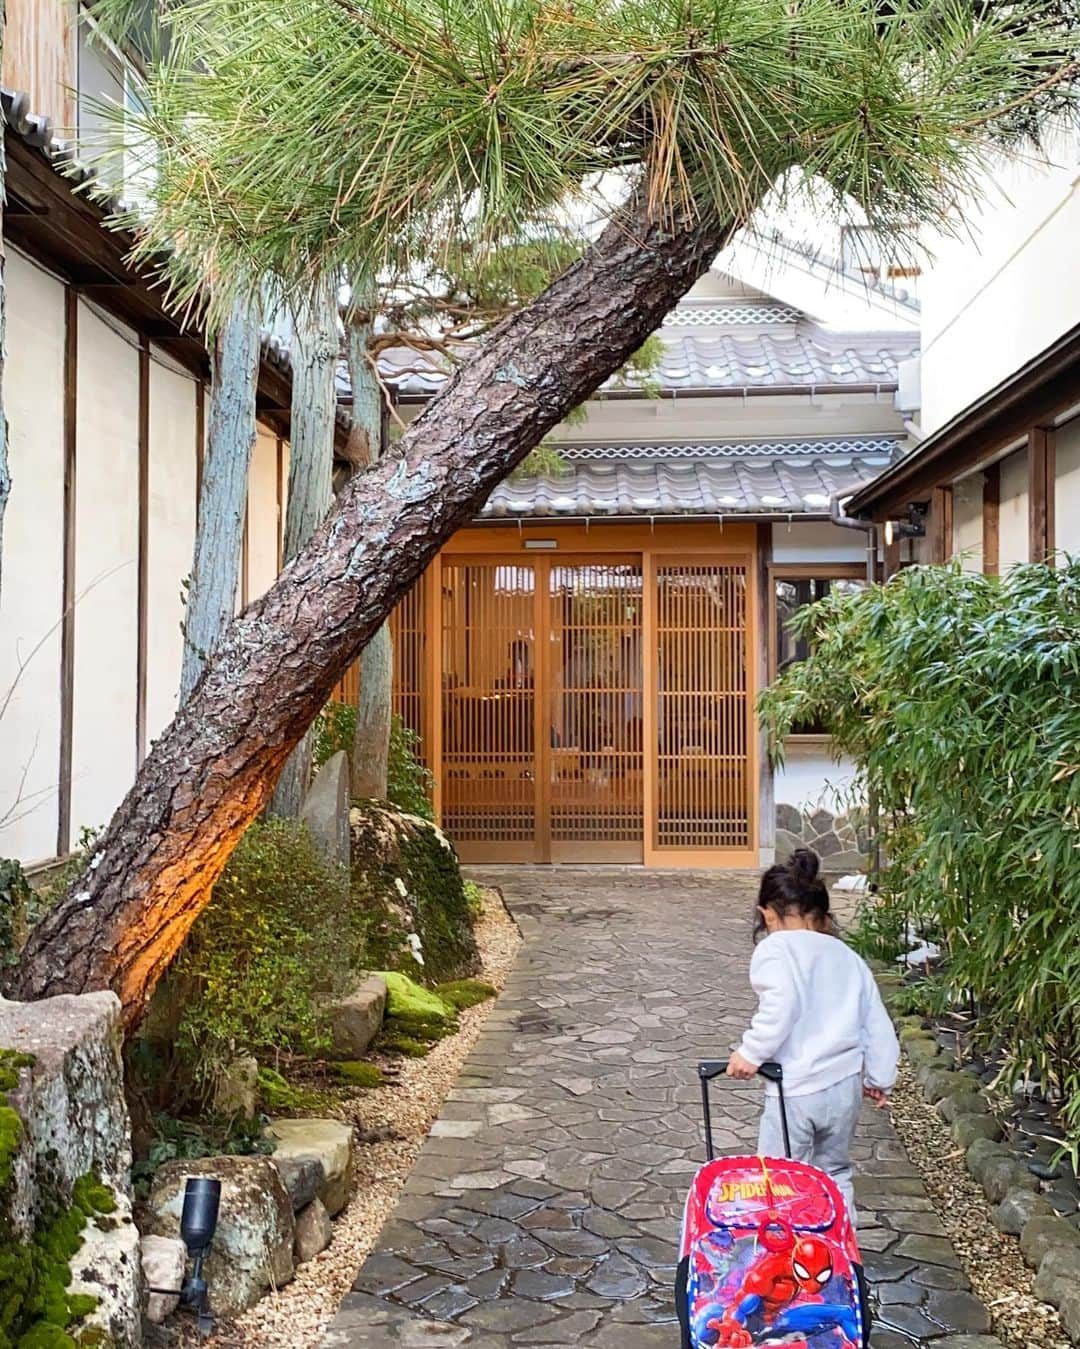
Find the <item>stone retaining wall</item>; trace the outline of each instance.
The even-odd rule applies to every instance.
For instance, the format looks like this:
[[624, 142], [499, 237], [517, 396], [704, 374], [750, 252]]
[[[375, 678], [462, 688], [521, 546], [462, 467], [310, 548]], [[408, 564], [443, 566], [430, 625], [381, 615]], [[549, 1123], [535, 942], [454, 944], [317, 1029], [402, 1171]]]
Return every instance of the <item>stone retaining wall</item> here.
[[869, 841], [865, 820], [852, 813], [835, 815], [823, 807], [808, 810], [780, 803], [777, 807], [776, 854], [781, 861], [799, 847], [811, 847], [821, 858], [823, 872], [832, 875], [841, 875], [864, 870], [867, 864]]

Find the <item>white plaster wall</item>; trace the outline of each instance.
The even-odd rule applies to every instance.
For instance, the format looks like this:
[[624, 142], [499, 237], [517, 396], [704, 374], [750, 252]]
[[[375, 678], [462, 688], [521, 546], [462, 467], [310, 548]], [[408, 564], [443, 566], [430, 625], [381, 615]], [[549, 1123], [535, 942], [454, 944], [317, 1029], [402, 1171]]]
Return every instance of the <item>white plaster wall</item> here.
[[1028, 467], [1026, 450], [1021, 450], [1001, 461], [1000, 476], [999, 541], [999, 569], [1002, 574], [1013, 564], [1028, 562], [1030, 544], [1028, 506]]
[[[0, 721], [0, 817], [12, 813], [0, 830], [0, 855], [33, 862], [53, 856], [56, 850], [61, 689], [59, 624], [62, 613], [63, 553], [63, 380], [65, 335], [63, 286], [12, 249], [7, 255], [7, 361], [4, 392], [10, 427], [10, 464], [14, 484], [5, 517], [0, 598], [0, 702], [14, 683], [20, 661], [29, 662]], [[21, 789], [26, 807], [14, 806]]]
[[981, 572], [983, 568], [983, 474], [975, 474], [957, 483], [953, 489], [953, 527], [952, 552], [954, 557], [958, 557], [965, 571]]
[[150, 437], [148, 539], [147, 682], [147, 742], [159, 735], [176, 712], [182, 658], [183, 580], [191, 573], [196, 515], [196, 402], [199, 387], [191, 376], [176, 369], [164, 354], [153, 350], [150, 371], [149, 433]]
[[867, 552], [867, 535], [862, 531], [843, 528], [827, 522], [805, 522], [776, 523], [772, 527], [772, 561], [778, 563], [807, 563], [822, 562], [865, 563]]
[[81, 827], [103, 825], [132, 783], [136, 764], [137, 562], [138, 540], [138, 356], [132, 333], [126, 341], [115, 320], [106, 323], [84, 304], [79, 304], [78, 323], [75, 665], [72, 792], [72, 829], [76, 838]]
[[1056, 439], [1055, 537], [1060, 562], [1064, 553], [1080, 558], [1080, 418], [1058, 428]]
[[838, 763], [827, 745], [816, 737], [803, 741], [792, 739], [785, 746], [785, 763], [775, 774], [775, 800], [778, 805], [788, 805], [810, 813], [822, 807], [835, 815], [845, 812], [851, 805], [849, 793], [855, 777], [855, 768], [852, 761], [843, 759]]
[[253, 453], [249, 476], [248, 505], [248, 602], [263, 594], [277, 576], [278, 544], [277, 471], [277, 437], [260, 425]]
[[923, 325], [921, 430], [928, 435], [1057, 339], [1077, 322], [1077, 298], [1080, 288], [1080, 140], [1074, 132], [1052, 137], [1045, 162], [1033, 162], [1031, 153], [1003, 162], [983, 179], [980, 198], [965, 210], [964, 230], [956, 239], [938, 238], [930, 241], [931, 259], [920, 284]]

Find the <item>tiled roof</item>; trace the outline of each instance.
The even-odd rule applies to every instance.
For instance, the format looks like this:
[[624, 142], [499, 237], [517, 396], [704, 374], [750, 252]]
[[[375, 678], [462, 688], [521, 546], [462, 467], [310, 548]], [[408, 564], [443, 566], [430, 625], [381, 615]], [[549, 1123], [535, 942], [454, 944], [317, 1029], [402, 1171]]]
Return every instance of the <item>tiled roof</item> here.
[[749, 443], [680, 446], [626, 447], [635, 452], [612, 456], [604, 453], [615, 447], [567, 447], [562, 456], [567, 467], [564, 475], [507, 479], [497, 487], [480, 513], [480, 519], [636, 517], [663, 516], [828, 515], [831, 496], [847, 494], [869, 482], [901, 456], [898, 440], [884, 437], [795, 442], [755, 442], [756, 453], [747, 452]]
[[[918, 338], [909, 333], [838, 334], [805, 322], [775, 331], [727, 331], [719, 326], [706, 331], [688, 332], [668, 327], [661, 333], [666, 347], [659, 370], [638, 379], [631, 373], [608, 380], [604, 389], [636, 389], [658, 384], [667, 393], [690, 390], [717, 391], [757, 388], [798, 389], [837, 387], [863, 387], [890, 390], [896, 387], [898, 363], [918, 354]], [[430, 397], [443, 385], [447, 374], [435, 355], [396, 348], [383, 354], [379, 364], [384, 378], [405, 398]]]

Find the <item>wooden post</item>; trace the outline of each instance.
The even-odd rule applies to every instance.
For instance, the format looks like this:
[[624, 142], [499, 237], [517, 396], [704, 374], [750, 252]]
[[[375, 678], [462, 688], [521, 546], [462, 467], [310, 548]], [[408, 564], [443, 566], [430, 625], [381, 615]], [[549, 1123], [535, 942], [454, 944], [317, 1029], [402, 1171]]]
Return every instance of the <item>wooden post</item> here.
[[[756, 533], [756, 598], [758, 637], [750, 654], [751, 660], [756, 660], [756, 677], [751, 686], [752, 693], [765, 688], [770, 680], [770, 653], [775, 636], [772, 619], [770, 562], [772, 558], [772, 524], [759, 522]], [[776, 842], [776, 814], [774, 777], [769, 757], [768, 735], [763, 727], [757, 727], [758, 791], [759, 817], [758, 835], [759, 861], [763, 865], [772, 860]]]
[[1033, 427], [1028, 434], [1029, 554], [1030, 562], [1044, 562], [1050, 560], [1055, 548], [1055, 432], [1053, 428]]
[[68, 286], [65, 291], [64, 395], [63, 414], [64, 464], [62, 521], [63, 525], [63, 560], [61, 644], [60, 734], [59, 747], [57, 856], [65, 856], [71, 849], [71, 814], [73, 739], [75, 639], [76, 485], [78, 328], [78, 294], [74, 287]]
[[138, 542], [137, 565], [137, 658], [136, 681], [136, 762], [139, 767], [145, 758], [147, 743], [148, 612], [149, 594], [149, 497], [150, 447], [150, 340], [143, 336], [140, 340], [138, 359]]
[[982, 524], [983, 530], [983, 570], [985, 575], [998, 575], [1000, 564], [1000, 463], [994, 463], [987, 468], [984, 475]]
[[[883, 542], [883, 581], [887, 581], [900, 570], [900, 541], [898, 535], [894, 535], [892, 542]], [[884, 525], [881, 532], [884, 538]]]
[[953, 496], [951, 486], [940, 486], [933, 489], [931, 500], [929, 524], [930, 532], [931, 562], [940, 565], [948, 561], [952, 555], [953, 525]]

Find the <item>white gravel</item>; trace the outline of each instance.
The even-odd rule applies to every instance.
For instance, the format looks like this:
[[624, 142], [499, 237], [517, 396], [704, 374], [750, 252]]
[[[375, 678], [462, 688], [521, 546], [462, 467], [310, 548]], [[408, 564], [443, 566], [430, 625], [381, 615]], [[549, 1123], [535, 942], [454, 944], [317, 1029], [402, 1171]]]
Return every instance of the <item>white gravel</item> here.
[[963, 1152], [953, 1142], [947, 1126], [919, 1089], [905, 1059], [893, 1098], [892, 1113], [895, 1126], [911, 1159], [922, 1174], [926, 1190], [947, 1231], [972, 1287], [991, 1315], [994, 1333], [1011, 1349], [1072, 1349], [1055, 1310], [1033, 1297], [1034, 1274], [1023, 1261], [1017, 1239], [999, 1232], [992, 1221], [989, 1203], [964, 1164]]
[[[378, 1232], [395, 1205], [399, 1192], [442, 1105], [495, 1002], [491, 1000], [462, 1013], [460, 1033], [438, 1043], [424, 1059], [397, 1059], [380, 1061], [398, 1074], [392, 1086], [362, 1092], [344, 1104], [343, 1113], [363, 1131], [393, 1131], [391, 1140], [357, 1144], [353, 1197], [335, 1222], [331, 1247], [297, 1270], [296, 1278], [282, 1290], [263, 1299], [237, 1322], [221, 1326], [213, 1340], [216, 1345], [257, 1345], [272, 1349], [314, 1349], [376, 1240]], [[501, 990], [514, 961], [522, 938], [496, 892], [484, 894], [485, 912], [475, 930], [485, 979]]]

